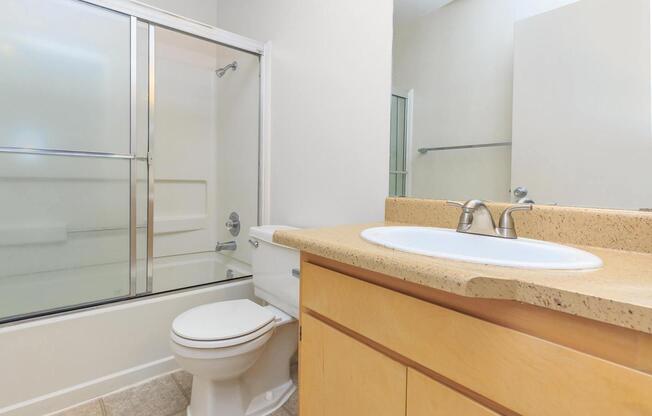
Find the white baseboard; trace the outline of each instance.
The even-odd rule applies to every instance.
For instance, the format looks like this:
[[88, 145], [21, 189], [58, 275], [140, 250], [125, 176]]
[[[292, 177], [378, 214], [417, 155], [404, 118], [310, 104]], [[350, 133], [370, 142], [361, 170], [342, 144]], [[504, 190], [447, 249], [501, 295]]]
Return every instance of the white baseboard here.
[[50, 414], [75, 405], [106, 395], [110, 393], [141, 382], [180, 369], [172, 356], [158, 360], [99, 378], [25, 401], [0, 409], [0, 416], [33, 416]]

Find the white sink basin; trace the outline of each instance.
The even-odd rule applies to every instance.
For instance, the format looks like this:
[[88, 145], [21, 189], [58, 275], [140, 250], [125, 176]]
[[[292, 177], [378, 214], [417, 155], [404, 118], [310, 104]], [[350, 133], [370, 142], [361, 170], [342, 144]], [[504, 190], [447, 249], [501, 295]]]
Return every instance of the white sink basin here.
[[397, 226], [398, 227], [379, 227], [367, 229], [361, 233], [361, 237], [370, 242], [401, 251], [434, 257], [491, 265], [532, 269], [576, 270], [600, 268], [603, 264], [600, 258], [588, 252], [558, 244], [522, 238], [508, 239], [460, 233], [453, 230], [437, 228]]

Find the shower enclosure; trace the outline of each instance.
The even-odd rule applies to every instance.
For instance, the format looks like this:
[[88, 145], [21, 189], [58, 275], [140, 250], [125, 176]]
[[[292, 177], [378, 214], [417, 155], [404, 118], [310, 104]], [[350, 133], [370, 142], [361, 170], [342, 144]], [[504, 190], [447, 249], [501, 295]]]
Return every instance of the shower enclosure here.
[[[261, 222], [261, 108], [263, 46], [254, 41], [132, 2], [117, 0], [4, 0], [0, 6], [0, 323], [247, 276], [250, 248], [246, 238], [248, 228]], [[235, 236], [224, 225], [233, 211], [239, 214], [242, 232]], [[216, 242], [235, 241], [234, 250], [215, 253]], [[215, 70], [232, 65], [220, 75]]]

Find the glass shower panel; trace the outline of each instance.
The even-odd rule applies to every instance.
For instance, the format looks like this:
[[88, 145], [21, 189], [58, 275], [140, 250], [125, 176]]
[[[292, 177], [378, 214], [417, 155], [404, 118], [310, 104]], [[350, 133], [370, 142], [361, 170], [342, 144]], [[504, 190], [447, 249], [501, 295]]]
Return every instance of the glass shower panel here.
[[0, 146], [39, 148], [129, 154], [130, 78], [130, 17], [78, 1], [62, 0], [3, 0], [0, 18]]
[[136, 197], [135, 195], [136, 206], [136, 293], [141, 294], [145, 293], [147, 289], [147, 250], [148, 246], [147, 225], [148, 189], [148, 168], [146, 160], [136, 160]]
[[2, 200], [0, 207], [0, 312], [0, 321], [11, 317], [126, 296], [129, 291], [129, 160], [121, 159], [73, 157], [41, 155], [0, 154], [0, 193]]
[[405, 119], [406, 103], [406, 99], [402, 97], [397, 97], [397, 121], [396, 136], [397, 134], [396, 143], [396, 170], [399, 172], [406, 172], [406, 157], [405, 153], [406, 145], [406, 124]]
[[132, 149], [136, 157], [135, 165], [136, 187], [135, 193], [136, 215], [136, 294], [144, 294], [147, 290], [147, 286], [148, 218], [149, 183], [148, 178], [149, 122], [149, 25], [143, 22], [137, 22], [136, 29], [136, 81], [135, 138]]
[[397, 174], [395, 173], [390, 173], [389, 176], [389, 196], [392, 197], [398, 196], [397, 185]]
[[[0, 18], [0, 198], [0, 322], [115, 300], [199, 285], [250, 275], [250, 246], [247, 242], [248, 228], [258, 224], [259, 168], [260, 61], [258, 56], [137, 20], [130, 16], [77, 0], [4, 0]], [[242, 233], [233, 236], [224, 225], [232, 212], [239, 213]], [[236, 250], [216, 252], [217, 243], [236, 242]]]
[[[147, 129], [139, 131], [131, 144], [131, 17], [79, 1], [62, 0], [4, 0], [0, 17], [0, 230], [0, 322], [132, 296], [130, 265], [131, 225], [131, 163], [135, 168], [138, 231], [147, 224], [143, 209], [147, 207], [147, 200], [137, 193], [146, 188], [147, 170], [141, 167], [146, 159]], [[146, 69], [139, 72], [138, 97], [134, 114], [147, 126], [147, 49], [146, 24], [138, 25], [138, 64]], [[146, 240], [137, 232], [137, 256], [139, 260], [146, 252]], [[144, 278], [145, 270], [139, 263], [135, 274]], [[139, 161], [131, 161], [133, 152]]]
[[[391, 107], [390, 130], [390, 172], [395, 172], [397, 169], [397, 160], [398, 132], [398, 97], [393, 95], [391, 98]], [[394, 188], [390, 188], [390, 192], [391, 190]]]
[[[153, 149], [154, 171], [154, 246], [153, 292], [158, 292], [209, 283], [249, 275], [250, 246], [247, 242], [248, 229], [258, 222], [259, 87], [259, 60], [257, 56], [177, 32], [157, 27], [155, 31], [155, 90], [156, 102], [153, 120], [156, 134], [149, 139]], [[231, 235], [224, 225], [231, 212], [238, 212], [242, 230], [238, 236]], [[216, 243], [236, 241], [237, 250], [216, 252]], [[219, 68], [226, 68], [223, 72], [215, 73]]]
[[391, 95], [390, 139], [389, 196], [395, 197], [406, 196], [406, 179], [407, 175], [406, 152], [406, 98], [395, 95]]

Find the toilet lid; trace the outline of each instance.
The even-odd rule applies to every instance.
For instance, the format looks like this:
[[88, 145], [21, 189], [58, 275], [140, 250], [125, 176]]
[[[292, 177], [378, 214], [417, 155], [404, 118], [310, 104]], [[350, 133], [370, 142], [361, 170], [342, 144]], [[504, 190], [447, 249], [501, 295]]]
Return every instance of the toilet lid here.
[[181, 314], [173, 321], [172, 330], [177, 336], [190, 340], [201, 341], [217, 341], [241, 337], [257, 331], [274, 321], [274, 314], [248, 299], [235, 300], [218, 302], [199, 306], [191, 309]]

